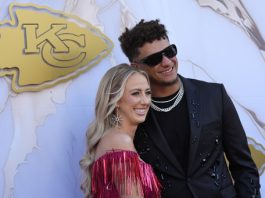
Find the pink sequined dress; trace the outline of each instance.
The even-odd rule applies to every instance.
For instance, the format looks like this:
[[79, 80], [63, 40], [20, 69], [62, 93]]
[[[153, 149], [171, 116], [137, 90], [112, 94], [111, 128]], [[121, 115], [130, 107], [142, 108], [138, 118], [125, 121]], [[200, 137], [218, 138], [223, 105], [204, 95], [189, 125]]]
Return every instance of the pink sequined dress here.
[[140, 160], [139, 156], [136, 152], [132, 151], [120, 150], [115, 150], [106, 153], [94, 162], [92, 166], [91, 188], [92, 198], [120, 198], [120, 194], [126, 195], [130, 195], [132, 191], [132, 183], [134, 186], [138, 186], [138, 192], [145, 198], [160, 198], [160, 184], [158, 180], [153, 171], [152, 167], [148, 164]]

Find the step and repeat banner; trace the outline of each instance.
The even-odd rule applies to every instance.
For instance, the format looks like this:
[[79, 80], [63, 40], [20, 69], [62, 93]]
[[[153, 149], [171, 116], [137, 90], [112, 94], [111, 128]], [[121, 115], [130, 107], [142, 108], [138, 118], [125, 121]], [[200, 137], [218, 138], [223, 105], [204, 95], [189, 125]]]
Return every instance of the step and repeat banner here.
[[228, 0], [219, 1], [215, 0], [94, 0], [16, 0], [0, 0], [0, 171], [0, 197], [7, 198], [56, 198], [60, 197], [69, 198], [83, 197], [80, 187], [81, 173], [79, 162], [85, 151], [85, 134], [88, 124], [93, 117], [95, 94], [100, 80], [106, 70], [117, 64], [129, 61], [123, 54], [119, 45], [118, 37], [123, 32], [125, 27], [131, 27], [142, 19], [159, 19], [166, 25], [171, 43], [175, 43], [178, 47], [179, 73], [184, 76], [224, 84], [236, 107], [248, 137], [249, 145], [254, 159], [258, 167], [261, 178], [261, 194], [265, 196], [265, 124], [265, 15], [263, 10], [265, 4], [263, 0], [250, 1]]

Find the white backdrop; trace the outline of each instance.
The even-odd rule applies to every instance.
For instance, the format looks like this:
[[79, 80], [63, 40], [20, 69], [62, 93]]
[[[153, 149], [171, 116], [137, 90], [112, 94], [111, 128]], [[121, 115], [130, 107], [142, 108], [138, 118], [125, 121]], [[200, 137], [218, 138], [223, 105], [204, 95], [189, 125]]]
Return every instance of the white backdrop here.
[[253, 145], [262, 155], [260, 171], [262, 187], [262, 195], [265, 196], [265, 178], [264, 174], [265, 162], [265, 65], [265, 17], [264, 13], [265, 1], [261, 0], [226, 0], [220, 1], [214, 0], [83, 0], [16, 0], [0, 0], [0, 20], [8, 19], [8, 5], [13, 2], [29, 2], [49, 7], [79, 16], [102, 30], [114, 43], [114, 48], [111, 54], [92, 69], [75, 79], [48, 89], [34, 93], [27, 92], [18, 94], [12, 92], [9, 79], [5, 77], [0, 78], [0, 197], [31, 198], [63, 198], [83, 197], [80, 188], [81, 172], [79, 166], [79, 161], [84, 152], [85, 146], [85, 132], [87, 125], [93, 116], [94, 100], [96, 90], [100, 79], [107, 69], [116, 64], [128, 61], [121, 51], [118, 41], [118, 37], [125, 27], [133, 25], [143, 17], [147, 20], [160, 18], [161, 22], [166, 24], [171, 42], [176, 44], [178, 48], [179, 68], [181, 74], [185, 76], [224, 84], [240, 115], [241, 120], [249, 138], [249, 143]]

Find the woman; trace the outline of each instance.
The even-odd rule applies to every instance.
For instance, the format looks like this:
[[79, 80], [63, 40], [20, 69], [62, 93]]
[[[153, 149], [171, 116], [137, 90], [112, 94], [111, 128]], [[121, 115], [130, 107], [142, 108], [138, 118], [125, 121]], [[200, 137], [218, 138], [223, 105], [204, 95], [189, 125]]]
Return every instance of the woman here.
[[85, 194], [85, 197], [102, 198], [120, 198], [118, 197], [134, 198], [138, 197], [155, 198], [160, 197], [160, 185], [150, 165], [142, 161], [139, 157], [134, 146], [133, 141], [136, 129], [139, 123], [144, 121], [150, 105], [151, 97], [151, 92], [148, 77], [146, 73], [126, 64], [122, 64], [112, 68], [105, 74], [100, 83], [96, 98], [95, 120], [90, 125], [87, 132], [87, 151], [84, 157], [80, 162], [80, 164], [85, 173], [85, 178], [81, 187]]

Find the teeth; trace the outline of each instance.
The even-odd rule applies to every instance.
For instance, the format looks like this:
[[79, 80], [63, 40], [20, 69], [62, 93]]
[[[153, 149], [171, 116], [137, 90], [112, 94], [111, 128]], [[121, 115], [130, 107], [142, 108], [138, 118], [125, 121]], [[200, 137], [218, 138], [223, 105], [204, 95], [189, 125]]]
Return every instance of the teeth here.
[[172, 68], [169, 69], [161, 73], [167, 73], [171, 72]]
[[144, 109], [135, 109], [136, 113], [143, 114], [147, 111]]

